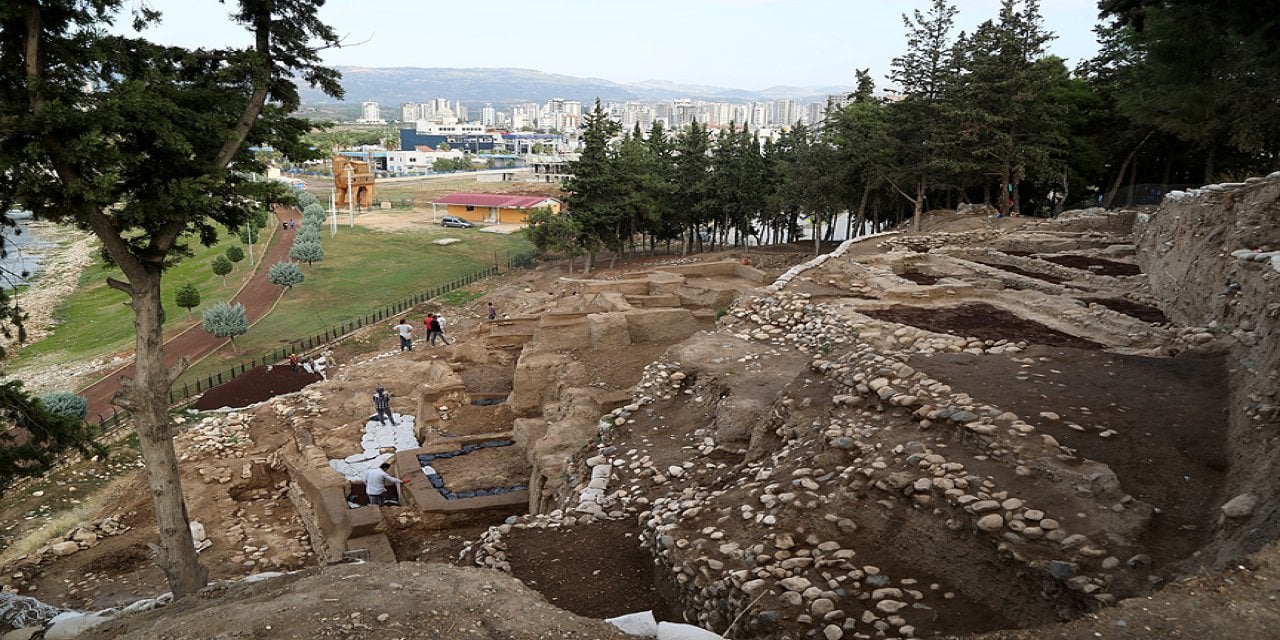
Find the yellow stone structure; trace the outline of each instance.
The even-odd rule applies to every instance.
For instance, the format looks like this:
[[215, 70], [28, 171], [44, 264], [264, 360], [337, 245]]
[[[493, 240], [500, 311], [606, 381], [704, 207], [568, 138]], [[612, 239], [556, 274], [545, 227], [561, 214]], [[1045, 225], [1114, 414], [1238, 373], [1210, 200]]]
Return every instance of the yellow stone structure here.
[[369, 167], [369, 163], [352, 159], [344, 156], [336, 156], [332, 161], [334, 181], [336, 190], [336, 208], [343, 209], [350, 207], [348, 198], [353, 197], [356, 208], [368, 210], [372, 208], [375, 195], [375, 177]]

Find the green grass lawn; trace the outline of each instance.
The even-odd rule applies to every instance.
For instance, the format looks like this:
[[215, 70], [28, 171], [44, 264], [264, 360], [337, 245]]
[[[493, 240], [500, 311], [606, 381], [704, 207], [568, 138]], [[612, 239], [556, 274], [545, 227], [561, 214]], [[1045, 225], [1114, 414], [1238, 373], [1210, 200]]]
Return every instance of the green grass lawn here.
[[[97, 261], [81, 274], [79, 288], [53, 313], [57, 327], [49, 337], [19, 349], [15, 360], [8, 368], [13, 372], [29, 365], [52, 366], [133, 350], [135, 338], [132, 309], [124, 304], [129, 299], [126, 294], [106, 285], [107, 277], [123, 279], [120, 270]], [[240, 242], [233, 234], [224, 232], [217, 243], [209, 248], [195, 244], [194, 254], [167, 271], [162, 279], [162, 299], [167, 315], [165, 326], [167, 334], [199, 321], [200, 311], [215, 302], [231, 298], [251, 272], [247, 255], [225, 279], [214, 275], [210, 266], [214, 258]], [[194, 283], [201, 293], [201, 305], [193, 310], [191, 316], [174, 302], [174, 292], [186, 283]], [[255, 244], [255, 258], [259, 257], [265, 242], [259, 239]]]
[[[292, 340], [321, 332], [327, 328], [366, 314], [385, 305], [445, 284], [494, 264], [495, 254], [505, 264], [507, 256], [532, 250], [523, 233], [504, 235], [486, 233], [471, 229], [446, 229], [434, 226], [402, 232], [376, 231], [358, 227], [340, 227], [337, 237], [322, 236], [326, 259], [311, 266], [301, 265], [306, 281], [287, 292], [273, 311], [236, 340], [236, 349], [226, 345], [191, 368], [176, 386], [223, 371], [241, 362], [260, 357], [287, 344]], [[446, 246], [435, 245], [431, 241], [445, 237], [459, 238], [461, 242]]]

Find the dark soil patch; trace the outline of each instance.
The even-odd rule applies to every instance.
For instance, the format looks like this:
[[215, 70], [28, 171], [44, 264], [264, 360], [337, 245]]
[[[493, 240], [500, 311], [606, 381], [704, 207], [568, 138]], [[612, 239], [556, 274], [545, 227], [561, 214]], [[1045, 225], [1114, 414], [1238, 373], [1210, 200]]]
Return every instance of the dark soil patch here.
[[1025, 341], [1030, 344], [1088, 349], [1102, 349], [1101, 345], [1086, 339], [1061, 332], [987, 304], [971, 304], [956, 307], [930, 308], [898, 306], [875, 310], [863, 310], [865, 314], [878, 319], [912, 326], [934, 332], [986, 340], [1007, 340], [1011, 342]]
[[[1218, 356], [1184, 355], [1171, 359], [1120, 355], [1091, 350], [1031, 347], [1023, 355], [1049, 360], [1031, 365], [1003, 357], [946, 354], [911, 359], [913, 364], [956, 389], [1020, 415], [1080, 455], [1107, 464], [1117, 474], [1125, 491], [1161, 510], [1142, 539], [1159, 564], [1187, 559], [1209, 535], [1217, 493], [1230, 461], [1225, 448], [1227, 393], [1222, 359]], [[1059, 421], [1038, 417], [1046, 411], [1060, 415]], [[1118, 433], [1105, 439], [1098, 435], [1105, 428]], [[1082, 425], [1084, 432], [1068, 427], [1067, 423]]]
[[1056, 256], [1040, 256], [1039, 259], [1072, 268], [1085, 270], [1102, 275], [1115, 276], [1126, 276], [1141, 275], [1141, 270], [1136, 264], [1118, 262], [1094, 257], [1074, 255], [1060, 255]]
[[993, 268], [1055, 284], [1062, 284], [1066, 282], [1066, 279], [1057, 276], [1026, 270], [1015, 266], [995, 263], [981, 262], [977, 263]]
[[262, 366], [246, 371], [234, 379], [209, 389], [193, 404], [193, 408], [200, 410], [209, 410], [227, 407], [236, 408], [245, 407], [284, 394], [298, 391], [306, 386], [322, 379], [321, 375], [309, 373], [300, 369], [295, 371], [287, 365], [270, 367]]
[[897, 275], [916, 284], [924, 286], [930, 286], [936, 284], [940, 278], [927, 274], [919, 272], [905, 272]]
[[630, 520], [615, 520], [568, 528], [514, 529], [504, 539], [509, 546], [508, 558], [514, 575], [530, 588], [542, 594], [550, 603], [579, 615], [594, 618], [606, 618], [650, 609], [659, 620], [673, 621], [677, 619], [655, 585], [654, 564], [648, 552], [639, 547], [636, 525]]
[[1079, 298], [1084, 303], [1095, 303], [1117, 312], [1139, 319], [1145, 322], [1157, 324], [1165, 324], [1170, 321], [1165, 314], [1158, 308], [1121, 299], [1109, 298]]
[[527, 482], [531, 472], [531, 467], [525, 459], [523, 450], [514, 446], [477, 449], [465, 455], [449, 458], [438, 458], [431, 461], [431, 466], [436, 469], [450, 491], [457, 493], [479, 489], [486, 489], [511, 486]]

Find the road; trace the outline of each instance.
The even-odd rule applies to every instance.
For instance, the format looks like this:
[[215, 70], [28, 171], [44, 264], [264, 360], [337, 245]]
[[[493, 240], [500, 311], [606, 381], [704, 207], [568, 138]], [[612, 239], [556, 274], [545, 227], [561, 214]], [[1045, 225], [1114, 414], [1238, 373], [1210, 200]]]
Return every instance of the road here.
[[[265, 316], [284, 292], [281, 288], [267, 281], [268, 266], [287, 259], [293, 231], [285, 231], [277, 223], [264, 253], [257, 263], [255, 272], [231, 301], [245, 305], [246, 315], [251, 324]], [[164, 342], [164, 361], [167, 367], [173, 365], [185, 354], [193, 363], [220, 347], [226, 340], [207, 334], [197, 322]], [[88, 421], [94, 423], [111, 416], [114, 410], [111, 400], [120, 388], [119, 380], [121, 376], [134, 377], [134, 365], [132, 361], [78, 392], [89, 400]], [[300, 222], [301, 217], [295, 208], [276, 207], [274, 212], [278, 223], [291, 219]]]

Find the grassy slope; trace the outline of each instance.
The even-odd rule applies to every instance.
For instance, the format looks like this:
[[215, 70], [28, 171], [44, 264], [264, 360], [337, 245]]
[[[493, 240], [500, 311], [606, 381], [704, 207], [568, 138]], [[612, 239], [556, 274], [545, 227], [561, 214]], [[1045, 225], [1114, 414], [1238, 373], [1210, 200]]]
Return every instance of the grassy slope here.
[[[131, 352], [134, 344], [133, 311], [124, 304], [128, 299], [127, 295], [106, 285], [107, 277], [123, 279], [119, 269], [97, 262], [85, 270], [80, 279], [80, 287], [53, 315], [59, 325], [49, 337], [19, 349], [11, 370], [20, 370], [23, 366], [37, 361], [43, 366], [72, 362], [120, 352]], [[194, 246], [195, 253], [169, 270], [162, 279], [162, 299], [167, 312], [166, 331], [168, 335], [199, 321], [200, 311], [215, 302], [231, 298], [250, 274], [247, 255], [226, 278], [226, 283], [212, 272], [210, 265], [216, 256], [224, 254], [227, 248], [240, 243], [233, 234], [223, 233], [217, 243], [210, 247]], [[174, 302], [174, 291], [187, 283], [194, 283], [201, 294], [201, 305], [193, 310], [191, 316]], [[255, 259], [266, 242], [256, 241]]]
[[[274, 310], [237, 340], [237, 348], [223, 347], [193, 367], [178, 383], [190, 382], [245, 361], [262, 356], [298, 338], [312, 335], [338, 323], [351, 320], [384, 305], [444, 284], [493, 264], [495, 250], [501, 259], [531, 249], [523, 234], [505, 236], [472, 230], [447, 229], [431, 226], [419, 230], [400, 232], [373, 231], [360, 227], [340, 229], [336, 237], [323, 236], [326, 259], [312, 266], [301, 265], [307, 280], [286, 293]], [[447, 246], [434, 245], [431, 241], [444, 237], [460, 238], [463, 242]]]

